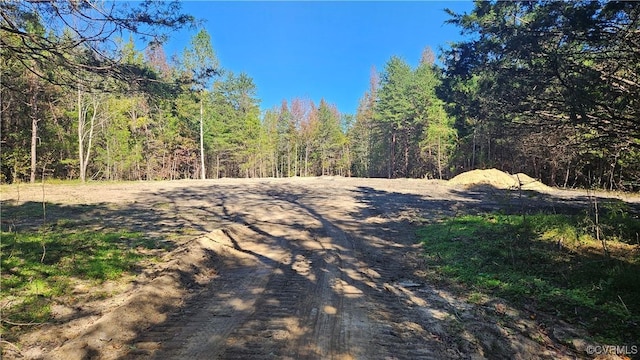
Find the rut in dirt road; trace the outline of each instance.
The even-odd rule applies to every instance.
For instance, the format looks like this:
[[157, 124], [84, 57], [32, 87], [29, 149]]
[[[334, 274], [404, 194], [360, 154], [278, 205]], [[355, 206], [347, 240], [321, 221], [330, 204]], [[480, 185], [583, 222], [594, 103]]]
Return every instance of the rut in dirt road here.
[[[344, 261], [353, 261], [353, 245], [341, 230], [312, 214], [303, 215], [303, 208], [280, 203], [272, 213], [290, 222], [287, 226], [245, 224], [224, 229], [224, 239], [215, 239], [227, 244], [237, 253], [254, 258], [253, 265], [226, 269], [219, 280], [213, 284], [205, 299], [199, 301], [200, 310], [180, 320], [186, 324], [174, 339], [166, 342], [154, 358], [182, 358], [187, 357], [236, 359], [285, 358], [359, 358], [368, 339], [368, 321], [362, 300], [363, 292], [348, 283], [353, 282], [342, 270]], [[286, 207], [296, 211], [282, 214]], [[269, 223], [274, 220], [263, 218], [262, 223]], [[174, 331], [164, 328], [163, 332]], [[268, 248], [263, 245], [272, 242]]]
[[225, 265], [207, 289], [171, 320], [140, 337], [138, 343], [153, 351], [134, 352], [130, 355], [152, 354], [155, 359], [370, 359], [541, 358], [568, 358], [563, 348], [545, 348], [525, 336], [499, 325], [485, 312], [421, 282], [415, 271], [419, 268], [419, 251], [410, 223], [401, 219], [389, 219], [406, 209], [424, 206], [442, 208], [443, 203], [426, 202], [424, 197], [392, 193], [366, 188], [338, 189], [264, 185], [249, 193], [229, 191], [194, 193], [189, 195], [210, 204], [230, 224], [211, 238], [227, 247]]

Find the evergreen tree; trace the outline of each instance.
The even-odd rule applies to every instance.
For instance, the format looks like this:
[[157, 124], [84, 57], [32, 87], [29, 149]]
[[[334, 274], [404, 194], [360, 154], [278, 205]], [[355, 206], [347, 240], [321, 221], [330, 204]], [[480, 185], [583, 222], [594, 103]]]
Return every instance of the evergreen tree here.
[[375, 110], [379, 80], [375, 67], [372, 67], [368, 90], [360, 100], [355, 117], [355, 121], [352, 127], [349, 128], [349, 136], [352, 146], [353, 155], [352, 164], [353, 173], [357, 176], [366, 177], [370, 177], [374, 175], [374, 170], [372, 166], [373, 155], [373, 129], [375, 118]]
[[[90, 0], [82, 1], [64, 0], [60, 1], [4, 1], [0, 3], [0, 48], [38, 77], [47, 82], [75, 89], [79, 86], [96, 88], [101, 85], [90, 82], [85, 84], [86, 73], [120, 80], [129, 83], [142, 83], [149, 80], [148, 73], [144, 69], [122, 63], [116, 54], [107, 50], [106, 44], [113, 40], [113, 34], [132, 33], [145, 42], [158, 44], [165, 40], [168, 33], [195, 23], [194, 17], [181, 12], [181, 5], [179, 1], [162, 2], [147, 0], [125, 6], [116, 6], [107, 2]], [[39, 23], [46, 24], [47, 31], [34, 31], [32, 19], [39, 19]], [[43, 70], [54, 63], [57, 68], [56, 76]]]
[[639, 133], [637, 125], [639, 102], [638, 82], [640, 51], [640, 34], [636, 31], [640, 26], [640, 8], [632, 3], [579, 1], [571, 3], [554, 2], [498, 3], [478, 2], [471, 14], [452, 14], [450, 22], [457, 25], [474, 40], [457, 43], [446, 53], [447, 75], [451, 99], [455, 99], [457, 118], [465, 121], [457, 124], [466, 140], [473, 133], [473, 153], [495, 165], [515, 171], [528, 171], [552, 184], [558, 184], [561, 178], [566, 186], [571, 176], [578, 183], [614, 187], [623, 185], [622, 174], [637, 174], [637, 167], [628, 167], [624, 157], [637, 155]]
[[218, 62], [212, 47], [210, 35], [202, 28], [191, 40], [191, 47], [185, 49], [183, 57], [184, 67], [190, 78], [193, 90], [198, 93], [200, 106], [199, 127], [200, 149], [200, 169], [201, 179], [206, 179], [205, 157], [204, 144], [204, 118], [203, 92], [209, 87], [212, 77], [219, 73]]
[[387, 149], [387, 177], [391, 178], [399, 176], [401, 171], [398, 167], [398, 161], [401, 155], [405, 155], [405, 164], [408, 160], [407, 155], [407, 150], [398, 155], [400, 146], [405, 146], [405, 151], [408, 144], [400, 144], [400, 134], [406, 133], [411, 119], [411, 113], [410, 90], [412, 74], [410, 66], [403, 60], [394, 55], [387, 63], [381, 77], [375, 114], [378, 127], [377, 136], [377, 141], [385, 144]]

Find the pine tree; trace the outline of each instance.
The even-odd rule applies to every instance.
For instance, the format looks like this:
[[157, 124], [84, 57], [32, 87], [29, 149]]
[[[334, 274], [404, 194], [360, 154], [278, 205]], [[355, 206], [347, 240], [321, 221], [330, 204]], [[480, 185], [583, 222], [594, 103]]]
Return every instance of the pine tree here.
[[204, 144], [204, 118], [203, 92], [208, 87], [213, 76], [219, 73], [218, 65], [218, 61], [213, 50], [210, 36], [205, 29], [201, 29], [191, 40], [191, 47], [186, 49], [183, 56], [184, 66], [190, 77], [192, 84], [193, 90], [198, 93], [200, 106], [199, 123], [200, 153], [200, 169], [201, 179], [206, 179], [205, 157]]

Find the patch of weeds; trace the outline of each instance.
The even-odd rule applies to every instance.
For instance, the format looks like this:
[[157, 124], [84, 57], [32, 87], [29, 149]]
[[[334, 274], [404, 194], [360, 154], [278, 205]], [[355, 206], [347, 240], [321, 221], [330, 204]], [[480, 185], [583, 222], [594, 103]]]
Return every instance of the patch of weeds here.
[[638, 225], [638, 219], [628, 218], [618, 223], [615, 217], [603, 217], [616, 231], [610, 242], [608, 256], [601, 249], [601, 245], [583, 225], [583, 216], [540, 214], [523, 216], [491, 213], [483, 215], [465, 215], [424, 226], [418, 233], [424, 245], [427, 264], [434, 280], [462, 286], [470, 291], [469, 302], [482, 302], [482, 293], [498, 296], [517, 303], [535, 304], [540, 309], [571, 323], [584, 325], [597, 340], [607, 343], [629, 343], [637, 340], [640, 336], [640, 254], [629, 237]]
[[[23, 297], [23, 301], [16, 305], [5, 311], [4, 317], [11, 319], [12, 322], [25, 324], [34, 323], [32, 324], [45, 322], [50, 318], [51, 312], [51, 300], [44, 296], [32, 296], [28, 295]], [[2, 333], [4, 334], [4, 329], [2, 329]]]
[[481, 304], [485, 302], [486, 301], [486, 297], [483, 293], [475, 291], [468, 295], [467, 301], [474, 304]]
[[[2, 270], [0, 298], [13, 300], [3, 308], [3, 318], [13, 322], [45, 322], [50, 316], [50, 304], [54, 298], [68, 293], [73, 278], [91, 280], [99, 282], [118, 279], [136, 269], [139, 263], [148, 257], [140, 253], [136, 248], [155, 244], [144, 239], [142, 234], [127, 231], [109, 232], [99, 232], [83, 229], [75, 229], [72, 222], [59, 221], [55, 224], [39, 231], [23, 232], [1, 232], [0, 255], [0, 263]], [[0, 328], [3, 333], [7, 329]]]
[[602, 210], [601, 225], [606, 236], [610, 238], [614, 241], [618, 241], [633, 244], [640, 245], [640, 222], [637, 215], [633, 216], [629, 205], [620, 201], [611, 201], [601, 205]]

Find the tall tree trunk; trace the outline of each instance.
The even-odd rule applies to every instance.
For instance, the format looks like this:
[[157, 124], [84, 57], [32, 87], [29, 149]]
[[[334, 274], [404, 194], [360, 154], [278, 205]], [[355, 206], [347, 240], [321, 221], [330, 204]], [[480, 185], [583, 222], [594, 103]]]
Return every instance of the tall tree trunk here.
[[36, 178], [37, 156], [38, 128], [38, 124], [40, 120], [38, 112], [38, 80], [34, 77], [29, 77], [30, 81], [31, 101], [30, 108], [31, 106], [31, 143], [30, 152], [31, 156], [30, 173], [30, 182], [35, 183]]
[[37, 133], [38, 129], [38, 125], [37, 104], [36, 106], [37, 97], [34, 92], [33, 98], [32, 109], [32, 120], [31, 143], [31, 158], [30, 181], [31, 183], [35, 183], [36, 176], [37, 156], [37, 142], [38, 138]]
[[206, 179], [205, 161], [204, 158], [204, 149], [203, 128], [203, 108], [202, 93], [200, 93], [200, 145], [200, 149], [201, 171], [201, 179]]
[[305, 149], [305, 177], [308, 176], [308, 167], [309, 149], [309, 145], [307, 142]]
[[352, 160], [351, 159], [350, 149], [348, 145], [345, 146], [346, 158], [346, 164], [347, 170], [346, 168], [347, 177], [351, 177], [352, 176], [351, 167]]
[[613, 161], [611, 165], [610, 175], [609, 184], [610, 188], [608, 189], [611, 191], [613, 191], [614, 185], [614, 175], [615, 169], [619, 155], [620, 152], [618, 151], [615, 156]]
[[[92, 100], [92, 104], [93, 112], [89, 124], [86, 123], [87, 119], [88, 111], [83, 107], [81, 90], [78, 89], [78, 147], [80, 175], [81, 182], [86, 182], [86, 176], [92, 145], [93, 134], [99, 105], [98, 104], [99, 99], [95, 97]], [[86, 154], [85, 151], [85, 139], [87, 140], [86, 145]], [[88, 130], [86, 129], [87, 125], [90, 126]]]
[[272, 165], [271, 167], [272, 177], [277, 177], [277, 156], [274, 149], [274, 151], [271, 154], [271, 161]]
[[476, 126], [474, 126], [473, 135], [472, 154], [471, 169], [475, 169], [476, 150], [476, 135], [477, 131]]
[[85, 177], [84, 154], [84, 127], [85, 123], [84, 120], [82, 102], [81, 91], [82, 90], [78, 89], [77, 103], [78, 111], [78, 147], [80, 178], [82, 182], [85, 182], [86, 176]]
[[95, 124], [96, 119], [98, 111], [98, 99], [94, 97], [93, 102], [93, 113], [91, 117], [90, 123], [90, 127], [88, 136], [86, 154], [85, 152], [83, 168], [84, 167], [83, 172], [86, 178], [88, 163], [90, 158], [92, 146], [92, 142]]
[[404, 175], [405, 177], [409, 177], [409, 171], [408, 173], [409, 167], [409, 132], [408, 128], [405, 132], [404, 147]]
[[372, 177], [373, 173], [372, 169], [373, 155], [372, 157], [373, 151], [373, 145], [372, 126], [370, 122], [368, 122], [367, 125], [367, 145], [366, 160], [367, 158], [366, 165], [367, 169], [366, 170], [367, 177]]
[[438, 156], [437, 154], [438, 160], [437, 159], [438, 165], [438, 167], [439, 179], [442, 180], [442, 168], [441, 143], [441, 138], [442, 137], [438, 136]]
[[219, 153], [216, 153], [216, 179], [219, 179], [220, 177], [220, 157]]
[[287, 177], [291, 177], [291, 150], [289, 142], [287, 145]]
[[108, 181], [109, 181], [113, 180], [111, 176], [111, 167], [110, 154], [110, 150], [108, 142], [107, 142], [105, 146], [105, 149], [107, 154], [106, 175]]
[[489, 166], [493, 166], [493, 164], [491, 164], [491, 134], [489, 134], [487, 144], [487, 163], [492, 165]]
[[393, 130], [392, 131], [392, 135], [390, 144], [389, 157], [389, 163], [388, 178], [392, 178], [395, 174], [395, 153], [396, 137], [396, 133], [395, 129]]
[[298, 156], [298, 145], [297, 141], [296, 141], [294, 149], [294, 176], [298, 176], [299, 157]]
[[324, 176], [325, 174], [325, 170], [327, 163], [327, 159], [326, 150], [323, 144], [321, 155], [321, 175]]

